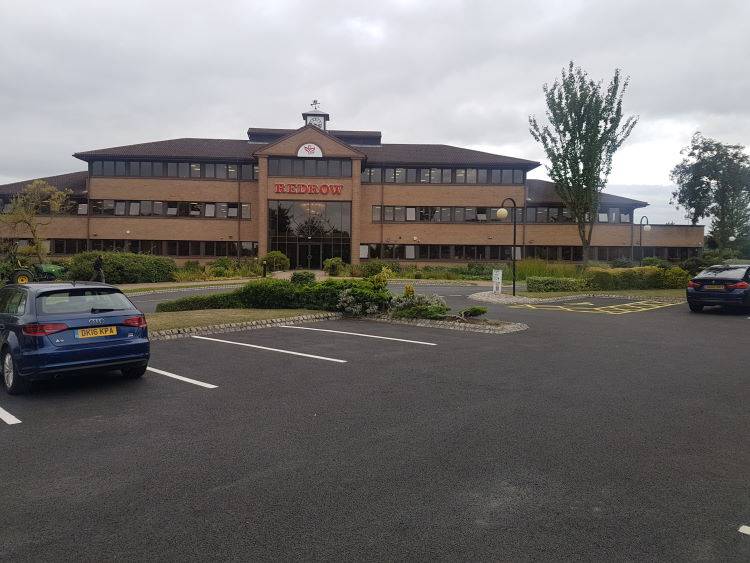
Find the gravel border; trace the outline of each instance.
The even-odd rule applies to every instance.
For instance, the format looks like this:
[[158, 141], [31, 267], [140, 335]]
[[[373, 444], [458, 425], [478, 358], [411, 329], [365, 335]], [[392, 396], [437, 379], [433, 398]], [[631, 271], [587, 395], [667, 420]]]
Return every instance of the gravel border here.
[[317, 314], [301, 315], [291, 317], [222, 324], [198, 327], [192, 327], [162, 330], [149, 332], [149, 337], [151, 341], [171, 340], [183, 338], [187, 338], [193, 335], [215, 334], [241, 331], [279, 325], [290, 324], [302, 322], [312, 322], [325, 320], [338, 319], [342, 317], [342, 313], [321, 313]]
[[467, 297], [473, 300], [490, 303], [501, 304], [532, 304], [547, 303], [566, 302], [578, 300], [584, 298], [625, 299], [630, 299], [638, 301], [655, 301], [669, 303], [681, 303], [686, 300], [682, 298], [665, 297], [648, 297], [633, 295], [625, 295], [590, 293], [582, 293], [568, 296], [545, 298], [537, 298], [523, 297], [501, 294], [495, 294], [490, 291], [471, 294]]
[[382, 317], [373, 317], [364, 319], [383, 323], [414, 326], [432, 328], [446, 329], [465, 332], [475, 332], [491, 334], [504, 334], [522, 331], [529, 329], [528, 325], [522, 323], [506, 322], [502, 325], [484, 325], [446, 321], [422, 319], [394, 319]]

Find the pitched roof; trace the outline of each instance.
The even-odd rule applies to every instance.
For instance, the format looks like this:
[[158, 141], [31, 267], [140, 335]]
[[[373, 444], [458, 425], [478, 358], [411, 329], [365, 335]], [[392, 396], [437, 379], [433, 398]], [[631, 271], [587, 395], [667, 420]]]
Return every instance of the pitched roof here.
[[[555, 184], [550, 181], [531, 179], [527, 179], [527, 205], [546, 203], [561, 203], [561, 199], [555, 189]], [[649, 206], [649, 203], [638, 200], [606, 193], [600, 193], [600, 203], [607, 205], [619, 205], [637, 208]]]
[[47, 177], [31, 179], [3, 185], [0, 185], [0, 194], [10, 195], [19, 193], [29, 184], [36, 180], [42, 180], [59, 189], [70, 189], [74, 195], [81, 195], [86, 193], [86, 181], [88, 177], [88, 171], [81, 171], [77, 172], [69, 173]]
[[180, 138], [79, 152], [72, 155], [82, 160], [90, 160], [96, 157], [123, 158], [173, 158], [177, 159], [188, 158], [195, 158], [252, 160], [252, 153], [262, 147], [264, 143], [250, 143], [246, 140], [220, 139]]
[[[539, 162], [441, 144], [383, 144], [381, 145], [356, 145], [356, 150], [366, 155], [369, 164], [387, 164], [435, 166], [517, 166], [528, 170], [539, 166]], [[87, 161], [96, 158], [161, 158], [188, 159], [192, 158], [217, 159], [251, 160], [253, 153], [263, 148], [268, 143], [251, 143], [245, 140], [181, 138], [80, 152], [74, 153], [74, 157]], [[297, 130], [275, 130], [287, 134]], [[329, 135], [336, 137], [334, 130]], [[369, 132], [350, 132], [356, 134]]]

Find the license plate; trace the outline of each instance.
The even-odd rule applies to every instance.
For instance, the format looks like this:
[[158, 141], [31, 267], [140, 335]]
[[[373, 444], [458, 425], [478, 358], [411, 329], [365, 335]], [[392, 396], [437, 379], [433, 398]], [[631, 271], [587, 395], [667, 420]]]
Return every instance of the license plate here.
[[705, 284], [704, 289], [709, 290], [724, 290], [724, 286], [722, 285], [706, 285]]
[[76, 335], [77, 338], [90, 338], [106, 336], [113, 336], [117, 334], [117, 328], [114, 326], [107, 326], [103, 327], [96, 327], [90, 328], [78, 329]]

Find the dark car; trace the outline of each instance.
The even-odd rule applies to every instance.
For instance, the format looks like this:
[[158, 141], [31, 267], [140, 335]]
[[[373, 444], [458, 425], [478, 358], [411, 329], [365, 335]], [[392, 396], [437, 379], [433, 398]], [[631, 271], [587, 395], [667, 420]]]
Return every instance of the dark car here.
[[740, 265], [714, 265], [704, 270], [688, 282], [687, 299], [691, 311], [696, 312], [702, 311], [704, 307], [713, 305], [750, 307], [750, 265], [746, 264]]
[[126, 378], [139, 378], [145, 373], [150, 355], [150, 347], [145, 317], [118, 288], [102, 283], [73, 283], [36, 283], [8, 285], [0, 289], [0, 365], [6, 390], [11, 394], [19, 394], [27, 391], [32, 381], [47, 378], [66, 373], [105, 369], [120, 370]]

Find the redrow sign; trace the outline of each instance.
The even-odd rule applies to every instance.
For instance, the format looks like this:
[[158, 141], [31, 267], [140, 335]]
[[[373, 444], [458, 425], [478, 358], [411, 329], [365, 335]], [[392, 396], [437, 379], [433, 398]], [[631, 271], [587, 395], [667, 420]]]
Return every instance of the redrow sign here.
[[332, 195], [341, 195], [343, 187], [343, 185], [325, 184], [320, 185], [314, 184], [294, 184], [274, 183], [275, 193], [313, 194]]

